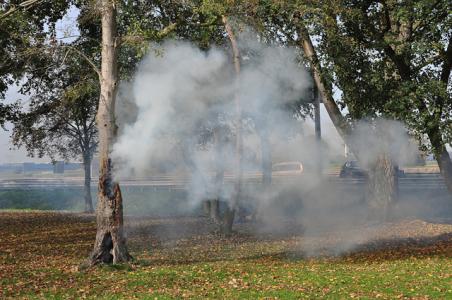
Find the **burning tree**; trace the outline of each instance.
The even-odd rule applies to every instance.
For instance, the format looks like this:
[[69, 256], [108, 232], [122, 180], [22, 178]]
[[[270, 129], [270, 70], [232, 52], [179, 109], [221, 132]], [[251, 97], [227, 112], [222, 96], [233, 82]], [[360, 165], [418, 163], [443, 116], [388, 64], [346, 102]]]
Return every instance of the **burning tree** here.
[[123, 201], [119, 183], [115, 182], [112, 173], [112, 161], [110, 155], [112, 146], [115, 140], [117, 128], [115, 121], [115, 106], [118, 83], [117, 59], [119, 42], [117, 34], [116, 11], [116, 2], [108, 0], [102, 0], [100, 5], [102, 33], [102, 59], [100, 75], [100, 94], [97, 117], [97, 123], [99, 135], [99, 151], [100, 169], [98, 190], [97, 221], [97, 232], [93, 250], [90, 256], [90, 264], [105, 263], [117, 263], [129, 261], [131, 257], [127, 249], [123, 226]]

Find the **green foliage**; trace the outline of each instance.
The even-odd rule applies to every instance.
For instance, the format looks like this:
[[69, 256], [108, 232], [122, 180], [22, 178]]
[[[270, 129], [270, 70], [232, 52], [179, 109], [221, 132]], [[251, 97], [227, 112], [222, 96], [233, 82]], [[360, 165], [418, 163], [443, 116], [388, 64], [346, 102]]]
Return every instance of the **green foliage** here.
[[[71, 0], [57, 0], [53, 1], [42, 1], [38, 8], [38, 2], [33, 5], [26, 10], [20, 9], [4, 18], [0, 18], [0, 101], [4, 99], [5, 93], [10, 85], [19, 83], [27, 73], [42, 71], [48, 68], [47, 61], [41, 57], [41, 50], [44, 45], [46, 40], [55, 36], [55, 24], [57, 20], [61, 19], [70, 5]], [[3, 126], [5, 121], [16, 119], [15, 111], [17, 107], [0, 103], [0, 126]], [[5, 0], [0, 5], [0, 16], [11, 9], [11, 7], [23, 2], [23, 0]]]
[[[20, 80], [25, 73], [31, 69], [38, 67], [41, 61], [38, 49], [43, 46], [46, 38], [54, 36], [55, 32], [55, 24], [66, 12], [72, 1], [70, 0], [58, 0], [54, 1], [45, 1], [41, 3], [37, 4], [26, 10], [19, 10], [7, 17], [0, 19], [0, 99], [2, 99], [7, 88], [11, 84]], [[22, 0], [7, 0], [0, 3], [0, 15], [9, 10], [12, 5], [16, 5], [24, 1]], [[29, 64], [31, 61], [33, 65]]]
[[95, 118], [99, 96], [99, 86], [96, 74], [88, 64], [80, 64], [80, 58], [73, 54], [71, 55], [64, 53], [50, 53], [49, 61], [64, 61], [63, 65], [44, 75], [32, 73], [27, 84], [33, 92], [27, 110], [18, 112], [12, 135], [12, 140], [15, 146], [19, 147], [24, 146], [27, 150], [29, 155], [41, 157], [48, 154], [51, 158], [61, 157], [66, 159], [81, 155], [91, 157], [97, 145], [97, 133]]
[[334, 1], [326, 5], [319, 2], [313, 32], [321, 35], [318, 47], [324, 65], [329, 66], [330, 78], [334, 78], [334, 83], [342, 92], [342, 101], [348, 109], [350, 116], [355, 119], [383, 116], [404, 121], [412, 132], [420, 137], [432, 130], [441, 131], [443, 143], [451, 143], [450, 127], [452, 116], [452, 104], [451, 91], [449, 87], [452, 31], [451, 3], [447, 1], [388, 1], [384, 2], [374, 1]]

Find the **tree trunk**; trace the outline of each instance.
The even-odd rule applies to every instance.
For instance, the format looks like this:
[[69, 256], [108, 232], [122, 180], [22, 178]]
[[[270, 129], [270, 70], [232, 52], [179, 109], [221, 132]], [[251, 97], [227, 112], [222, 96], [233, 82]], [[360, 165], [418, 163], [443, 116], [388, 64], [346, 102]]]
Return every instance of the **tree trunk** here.
[[321, 129], [320, 106], [320, 98], [318, 95], [318, 90], [316, 85], [314, 83], [312, 94], [313, 98], [314, 110], [315, 134], [316, 138], [316, 153], [315, 157], [316, 161], [316, 168], [317, 174], [320, 178], [323, 174], [323, 160], [321, 140]]
[[349, 137], [351, 132], [351, 128], [346, 119], [341, 112], [333, 97], [333, 91], [322, 75], [322, 71], [321, 66], [308, 32], [305, 26], [298, 20], [297, 25], [300, 42], [305, 56], [309, 61], [313, 74], [314, 80], [327, 112], [340, 136], [343, 138], [344, 142], [348, 144]]
[[272, 156], [268, 130], [264, 129], [263, 130], [260, 135], [261, 153], [262, 159], [261, 157], [262, 169], [262, 182], [264, 189], [266, 189], [270, 188], [272, 181]]
[[213, 133], [214, 139], [216, 170], [214, 182], [215, 187], [215, 199], [210, 200], [210, 216], [213, 221], [217, 223], [221, 223], [219, 204], [222, 195], [224, 180], [224, 163], [224, 148], [226, 144], [226, 138], [224, 130], [220, 124], [214, 128]]
[[368, 186], [368, 195], [367, 199], [369, 207], [369, 218], [380, 221], [387, 221], [391, 215], [391, 209], [397, 200], [398, 196], [398, 168], [386, 154], [380, 154], [375, 162], [369, 171]]
[[452, 194], [452, 162], [449, 154], [445, 146], [443, 145], [442, 147], [438, 147], [439, 149], [435, 151], [435, 156], [440, 169], [440, 172], [443, 177], [444, 180], [447, 188], [450, 194]]
[[236, 86], [237, 90], [234, 98], [236, 113], [236, 138], [235, 161], [235, 169], [234, 167], [235, 175], [234, 190], [229, 202], [229, 206], [225, 213], [224, 217], [223, 232], [229, 235], [232, 231], [232, 226], [235, 214], [240, 198], [243, 173], [242, 158], [243, 149], [242, 132], [242, 113], [240, 97], [238, 92], [240, 69], [240, 54], [236, 39], [232, 28], [230, 25], [227, 17], [223, 15], [222, 20], [230, 42], [233, 53], [233, 58], [234, 68], [237, 76], [236, 81]]
[[451, 158], [443, 141], [440, 133], [439, 128], [435, 128], [430, 130], [428, 134], [430, 141], [432, 145], [435, 157], [436, 160], [440, 169], [440, 172], [443, 178], [447, 188], [452, 195], [452, 163]]
[[123, 227], [123, 210], [121, 190], [118, 183], [113, 181], [112, 167], [112, 163], [110, 158], [111, 148], [114, 142], [117, 129], [114, 116], [117, 85], [118, 77], [117, 72], [116, 7], [113, 1], [107, 0], [102, 0], [102, 5], [101, 9], [102, 17], [102, 52], [100, 96], [97, 119], [99, 138], [100, 171], [99, 178], [98, 193], [97, 216], [97, 232], [93, 250], [90, 256], [90, 264], [93, 265], [100, 263], [119, 263], [129, 261], [131, 257], [128, 252]]
[[256, 206], [252, 215], [252, 220], [257, 220], [262, 206], [263, 197], [269, 194], [271, 188], [272, 180], [272, 155], [268, 129], [264, 127], [267, 125], [262, 122], [262, 130], [259, 134], [261, 151], [261, 159], [262, 181], [262, 189], [260, 198], [257, 201]]
[[224, 235], [229, 236], [232, 232], [232, 227], [234, 220], [236, 209], [230, 207], [232, 206], [228, 205], [225, 210], [222, 222], [222, 225], [221, 228]]
[[94, 212], [92, 201], [91, 188], [91, 166], [92, 162], [91, 155], [89, 154], [84, 154], [83, 156], [84, 172], [84, 193], [85, 207], [85, 211], [86, 213], [90, 213]]
[[210, 207], [211, 205], [210, 200], [205, 200], [203, 201], [202, 202], [202, 207], [204, 215], [209, 216], [210, 216]]
[[215, 223], [219, 223], [220, 222], [219, 205], [219, 200], [218, 198], [216, 199], [212, 199], [210, 202], [210, 217]]
[[[449, 192], [452, 194], [452, 161], [444, 142], [441, 133], [440, 125], [438, 124], [441, 120], [442, 111], [445, 106], [444, 98], [438, 96], [435, 102], [439, 106], [434, 112], [425, 123], [425, 127], [428, 128], [427, 133], [437, 162], [442, 176]], [[391, 50], [391, 47], [386, 47], [385, 50], [387, 54], [392, 60], [397, 67], [402, 80], [408, 82], [412, 82], [411, 72], [410, 65], [406, 63], [406, 60], [402, 59], [400, 55], [396, 56], [395, 51]], [[443, 56], [445, 59], [442, 66], [440, 77], [440, 81], [444, 83], [446, 87], [449, 86], [449, 80], [452, 67], [452, 37], [449, 37], [449, 41], [445, 52]], [[407, 20], [400, 25], [398, 41], [400, 46], [405, 52], [406, 57], [412, 54], [406, 51], [411, 51], [406, 42], [411, 36], [413, 24], [411, 20]], [[417, 106], [417, 107], [422, 114], [430, 114], [428, 106], [424, 101], [420, 101]]]
[[[325, 107], [332, 121], [334, 126], [347, 145], [359, 160], [360, 158], [357, 148], [354, 144], [350, 142], [350, 137], [353, 130], [341, 113], [339, 108], [333, 98], [333, 92], [322, 74], [321, 66], [308, 32], [305, 26], [299, 21], [297, 24], [301, 44], [304, 54], [310, 63], [312, 71], [314, 75], [314, 80]], [[369, 172], [369, 177], [368, 198], [370, 210], [370, 214], [382, 219], [388, 219], [390, 208], [394, 200], [397, 196], [398, 190], [398, 173], [396, 169], [389, 158], [384, 155], [377, 159], [374, 167]]]

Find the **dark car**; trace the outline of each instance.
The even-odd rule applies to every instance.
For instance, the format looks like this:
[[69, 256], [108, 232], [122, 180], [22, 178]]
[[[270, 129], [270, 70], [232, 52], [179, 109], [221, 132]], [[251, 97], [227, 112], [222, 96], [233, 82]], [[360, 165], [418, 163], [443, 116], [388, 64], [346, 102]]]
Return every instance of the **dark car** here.
[[354, 161], [349, 161], [345, 162], [341, 168], [339, 176], [342, 177], [367, 177], [368, 175], [366, 171], [359, 166], [358, 162], [353, 160]]
[[[341, 168], [339, 176], [343, 178], [348, 177], [368, 177], [368, 175], [367, 171], [363, 169], [359, 166], [358, 161], [352, 160], [354, 161], [349, 161], [345, 162], [343, 166]], [[397, 167], [397, 173], [398, 177], [405, 177], [405, 172]]]

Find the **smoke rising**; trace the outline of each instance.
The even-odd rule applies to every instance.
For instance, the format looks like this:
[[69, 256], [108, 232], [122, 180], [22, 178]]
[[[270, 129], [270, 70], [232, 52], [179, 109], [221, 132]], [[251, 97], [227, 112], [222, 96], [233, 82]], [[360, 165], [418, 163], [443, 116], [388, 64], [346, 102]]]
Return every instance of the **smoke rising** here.
[[[228, 169], [231, 163], [234, 141], [235, 127], [234, 120], [235, 110], [233, 99], [237, 93], [243, 105], [245, 137], [245, 164], [249, 169], [256, 168], [256, 151], [259, 141], [255, 134], [267, 126], [274, 132], [295, 132], [297, 120], [291, 117], [292, 112], [284, 110], [286, 105], [302, 98], [306, 92], [309, 82], [306, 72], [297, 62], [295, 50], [289, 48], [269, 47], [256, 43], [248, 43], [241, 49], [244, 56], [238, 86], [231, 61], [227, 53], [218, 49], [202, 51], [187, 43], [173, 41], [154, 47], [156, 51], [144, 59], [133, 82], [120, 92], [121, 100], [118, 105], [123, 103], [122, 99], [133, 99], [132, 103], [126, 100], [127, 107], [119, 107], [118, 118], [120, 125], [120, 135], [114, 147], [113, 156], [117, 166], [116, 173], [119, 178], [126, 176], [145, 176], [158, 166], [166, 170], [184, 166], [191, 173], [214, 169], [212, 147], [207, 146], [212, 140], [212, 131], [217, 125], [229, 128], [230, 138], [222, 145], [225, 155], [224, 162]], [[196, 176], [192, 176], [192, 180], [204, 182]]]
[[[240, 38], [242, 59], [240, 75], [235, 74], [229, 52], [214, 48], [208, 51], [202, 51], [189, 43], [174, 41], [152, 46], [154, 51], [143, 60], [133, 81], [122, 85], [119, 95], [117, 118], [120, 126], [118, 139], [114, 146], [112, 156], [115, 163], [115, 174], [118, 179], [159, 174], [175, 174], [188, 178], [187, 191], [190, 206], [200, 205], [201, 201], [218, 196], [227, 203], [233, 186], [226, 182], [220, 192], [215, 181], [215, 171], [223, 167], [226, 177], [233, 172], [236, 131], [234, 97], [239, 96], [242, 104], [244, 145], [243, 162], [245, 173], [245, 184], [241, 197], [241, 206], [256, 209], [262, 226], [255, 230], [263, 232], [287, 231], [287, 219], [296, 220], [291, 231], [310, 235], [342, 229], [341, 242], [330, 249], [335, 253], [351, 249], [361, 240], [370, 240], [372, 230], [365, 230], [366, 237], [345, 234], [348, 230], [366, 222], [366, 204], [363, 196], [365, 187], [361, 185], [343, 185], [315, 170], [320, 162], [326, 167], [337, 158], [339, 145], [331, 145], [329, 140], [318, 143], [314, 138], [311, 126], [299, 117], [300, 103], [305, 105], [310, 98], [310, 77], [298, 60], [296, 49], [265, 45], [248, 38]], [[416, 146], [410, 142], [403, 125], [394, 121], [383, 120], [375, 122], [359, 122], [355, 124], [355, 135], [351, 138], [358, 147], [362, 167], [368, 168], [383, 151], [389, 153], [394, 162], [402, 166], [413, 161], [416, 153]], [[301, 161], [304, 168], [302, 176], [286, 177], [275, 174], [270, 191], [261, 187], [259, 174], [262, 170], [262, 148], [263, 138], [268, 140], [273, 163], [288, 161]], [[311, 245], [300, 245], [303, 251], [315, 255], [318, 248]], [[215, 131], [221, 131], [221, 138], [216, 140]], [[247, 182], [247, 176], [254, 179]]]

